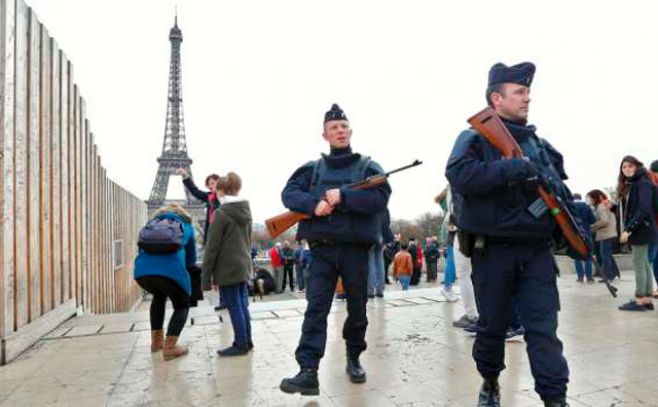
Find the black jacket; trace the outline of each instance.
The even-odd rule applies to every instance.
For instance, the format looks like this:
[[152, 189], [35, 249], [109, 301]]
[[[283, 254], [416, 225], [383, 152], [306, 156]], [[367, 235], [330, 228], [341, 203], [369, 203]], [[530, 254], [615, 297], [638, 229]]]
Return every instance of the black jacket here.
[[204, 225], [204, 245], [206, 241], [209, 225], [209, 214], [212, 206], [216, 214], [220, 206], [220, 204], [216, 196], [212, 203], [209, 200], [210, 193], [202, 191], [196, 186], [191, 177], [183, 179], [183, 183], [186, 189], [196, 198], [202, 201], [206, 206], [206, 215]]
[[656, 243], [657, 228], [654, 209], [654, 201], [656, 198], [656, 188], [647, 176], [645, 168], [640, 168], [632, 178], [628, 179], [627, 183], [629, 187], [623, 201], [624, 219], [624, 230], [630, 232], [629, 243], [632, 245], [643, 245]]

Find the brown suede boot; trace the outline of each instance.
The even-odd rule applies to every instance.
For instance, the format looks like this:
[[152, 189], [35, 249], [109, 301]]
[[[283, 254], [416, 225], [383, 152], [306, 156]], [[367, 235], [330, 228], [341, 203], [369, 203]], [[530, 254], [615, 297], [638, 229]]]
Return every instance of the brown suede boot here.
[[163, 357], [165, 361], [173, 359], [182, 356], [186, 355], [188, 353], [188, 349], [186, 347], [178, 345], [177, 344], [178, 337], [174, 336], [167, 336], [165, 342], [163, 352]]
[[151, 352], [155, 353], [163, 349], [164, 339], [164, 334], [162, 329], [158, 330], [151, 331]]

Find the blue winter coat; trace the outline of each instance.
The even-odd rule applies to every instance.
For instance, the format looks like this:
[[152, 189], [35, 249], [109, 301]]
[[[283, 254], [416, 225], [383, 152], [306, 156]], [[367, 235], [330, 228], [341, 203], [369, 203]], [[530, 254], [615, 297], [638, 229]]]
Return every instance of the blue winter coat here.
[[194, 235], [194, 231], [190, 218], [171, 212], [166, 212], [155, 216], [156, 218], [163, 219], [174, 219], [182, 222], [184, 231], [183, 240], [183, 248], [174, 253], [168, 254], [151, 254], [144, 251], [140, 250], [135, 260], [134, 271], [134, 279], [145, 276], [161, 276], [169, 278], [176, 282], [189, 295], [191, 295], [191, 284], [189, 275], [187, 271], [188, 267], [195, 265], [196, 261], [196, 251]]

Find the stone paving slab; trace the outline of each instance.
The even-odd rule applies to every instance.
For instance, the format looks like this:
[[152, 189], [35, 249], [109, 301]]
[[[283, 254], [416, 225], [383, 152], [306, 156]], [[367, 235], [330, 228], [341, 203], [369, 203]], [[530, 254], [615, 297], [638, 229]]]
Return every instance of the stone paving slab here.
[[273, 311], [273, 313], [279, 318], [298, 317], [303, 314], [296, 310], [275, 310], [277, 311]]
[[84, 336], [97, 334], [103, 327], [103, 325], [88, 325], [86, 326], [74, 327], [63, 336], [67, 337], [67, 338], [79, 336]]
[[208, 316], [194, 317], [193, 320], [193, 325], [207, 325], [219, 323], [219, 317], [216, 315], [212, 316]]
[[55, 339], [63, 337], [63, 336], [73, 328], [70, 327], [61, 327], [54, 330], [44, 337], [44, 339]]
[[[196, 323], [184, 329], [180, 341], [191, 349], [187, 356], [165, 363], [160, 353], [150, 353], [149, 321], [138, 321], [131, 331], [122, 332], [133, 320], [113, 315], [104, 322], [102, 318], [86, 319], [96, 324], [64, 327], [51, 333], [51, 339], [41, 341], [32, 349], [7, 366], [0, 367], [0, 406], [123, 406], [146, 405], [171, 406], [474, 406], [480, 380], [470, 355], [473, 339], [451, 327], [451, 321], [460, 317], [463, 310], [460, 303], [435, 302], [431, 292], [412, 290], [404, 294], [371, 301], [369, 306], [368, 349], [361, 357], [369, 380], [363, 385], [350, 384], [344, 372], [344, 344], [342, 337], [345, 302], [336, 301], [332, 307], [339, 312], [329, 315], [327, 351], [320, 367], [320, 397], [287, 396], [277, 389], [281, 378], [297, 372], [294, 354], [303, 317], [297, 304], [277, 304], [271, 312], [263, 306], [252, 313], [255, 350], [246, 357], [221, 360], [214, 351], [230, 344], [233, 339], [230, 320], [224, 312], [225, 323], [217, 323], [217, 314], [198, 313], [193, 318]], [[612, 299], [601, 284], [577, 284], [571, 277], [560, 279], [561, 305], [559, 332], [570, 367], [569, 402], [574, 407], [658, 406], [658, 312], [621, 313], [615, 307], [633, 295], [633, 279], [626, 275], [620, 286], [620, 299]], [[506, 343], [506, 369], [501, 376], [503, 406], [543, 406], [535, 392], [524, 343]], [[388, 301], [405, 305], [391, 306]], [[282, 312], [291, 316], [277, 317]], [[103, 335], [111, 330], [119, 333]]]
[[112, 323], [103, 325], [103, 326], [99, 333], [102, 334], [123, 333], [130, 332], [134, 325], [134, 323], [130, 322], [125, 322], [123, 323]]
[[251, 312], [251, 309], [250, 311], [250, 315], [252, 320], [260, 320], [277, 318], [277, 316], [273, 313], [269, 311], [255, 312]]

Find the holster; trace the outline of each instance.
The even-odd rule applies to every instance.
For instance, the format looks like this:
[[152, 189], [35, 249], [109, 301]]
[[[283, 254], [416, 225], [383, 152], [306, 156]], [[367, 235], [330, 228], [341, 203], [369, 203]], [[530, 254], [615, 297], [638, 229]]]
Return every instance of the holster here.
[[457, 238], [459, 242], [460, 246], [460, 251], [465, 257], [470, 258], [475, 251], [484, 251], [486, 244], [486, 239], [483, 235], [478, 235], [460, 230], [458, 230], [457, 234]]
[[476, 235], [462, 230], [457, 230], [457, 238], [459, 242], [459, 250], [465, 257], [470, 258], [473, 252], [475, 244], [476, 239]]

